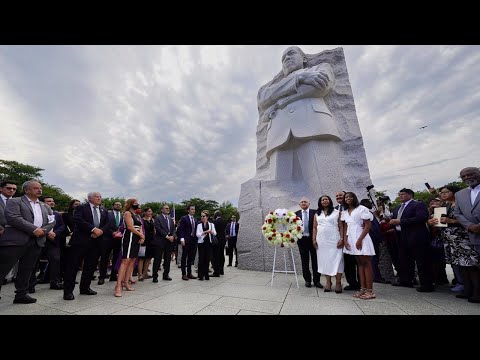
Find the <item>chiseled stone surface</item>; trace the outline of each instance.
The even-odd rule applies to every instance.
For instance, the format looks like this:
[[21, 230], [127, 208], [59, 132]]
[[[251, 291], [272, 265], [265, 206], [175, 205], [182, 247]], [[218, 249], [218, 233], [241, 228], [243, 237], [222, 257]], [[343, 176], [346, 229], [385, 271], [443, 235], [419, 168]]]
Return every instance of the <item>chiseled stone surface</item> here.
[[[285, 208], [294, 211], [299, 209], [298, 202], [301, 197], [309, 197], [312, 208], [316, 208], [318, 199], [321, 195], [328, 194], [334, 199], [335, 192], [340, 190], [353, 191], [361, 198], [366, 197], [366, 186], [371, 185], [371, 181], [361, 133], [355, 109], [355, 105], [342, 47], [309, 56], [311, 68], [323, 63], [329, 64], [333, 70], [335, 80], [324, 97], [308, 97], [290, 103], [288, 98], [295, 97], [296, 93], [281, 99], [280, 103], [285, 99], [288, 105], [276, 112], [270, 121], [269, 117], [272, 107], [264, 110], [260, 104], [264, 104], [270, 93], [266, 92], [267, 84], [259, 90], [259, 116], [257, 130], [257, 165], [255, 177], [242, 184], [239, 201], [240, 227], [237, 244], [240, 268], [252, 270], [271, 271], [273, 264], [273, 248], [262, 238], [261, 227], [265, 217], [269, 212], [278, 208]], [[290, 117], [292, 131], [300, 133], [303, 129], [295, 123], [303, 121], [295, 117], [295, 114], [306, 114], [312, 122], [303, 126], [311, 129], [314, 140], [309, 153], [312, 157], [302, 157], [296, 152], [303, 144], [297, 139], [290, 138], [282, 148], [284, 159], [290, 156], [291, 162], [285, 161], [276, 162], [276, 155], [267, 157], [267, 141], [272, 123], [280, 116], [284, 122], [286, 117]], [[325, 106], [332, 116], [323, 117], [329, 120], [329, 125], [321, 130], [336, 138], [333, 140], [320, 134], [315, 124], [319, 115], [318, 109]], [[304, 162], [314, 167], [321, 162], [318, 176], [304, 178], [300, 174]], [[294, 255], [298, 273], [301, 273], [299, 250], [295, 247]], [[302, 108], [308, 107], [309, 100], [316, 112], [302, 112]], [[291, 256], [287, 254], [288, 268], [292, 270]], [[283, 268], [283, 253], [281, 253], [280, 264]], [[283, 77], [280, 72], [274, 79]], [[281, 110], [283, 115], [278, 115]]]

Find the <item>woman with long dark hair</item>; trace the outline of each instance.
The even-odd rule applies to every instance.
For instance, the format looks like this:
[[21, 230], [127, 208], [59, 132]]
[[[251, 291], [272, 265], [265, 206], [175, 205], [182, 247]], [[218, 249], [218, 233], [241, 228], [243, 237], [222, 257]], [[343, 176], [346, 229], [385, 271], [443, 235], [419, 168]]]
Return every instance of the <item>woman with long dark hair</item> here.
[[331, 277], [335, 275], [336, 279], [335, 293], [342, 293], [341, 277], [344, 270], [343, 251], [344, 244], [341, 235], [341, 226], [339, 214], [339, 210], [334, 209], [332, 200], [329, 196], [325, 195], [318, 199], [318, 210], [314, 217], [313, 234], [313, 245], [317, 253], [317, 272], [326, 275], [326, 284], [324, 292], [330, 292], [332, 285]]
[[352, 192], [347, 192], [344, 196], [345, 211], [342, 211], [341, 220], [343, 223], [343, 236], [344, 248], [343, 252], [347, 254], [354, 255], [357, 262], [361, 289], [352, 296], [367, 300], [376, 298], [373, 290], [373, 277], [372, 258], [375, 254], [374, 246], [369, 234], [373, 218], [373, 214], [364, 206], [360, 205], [357, 196]]

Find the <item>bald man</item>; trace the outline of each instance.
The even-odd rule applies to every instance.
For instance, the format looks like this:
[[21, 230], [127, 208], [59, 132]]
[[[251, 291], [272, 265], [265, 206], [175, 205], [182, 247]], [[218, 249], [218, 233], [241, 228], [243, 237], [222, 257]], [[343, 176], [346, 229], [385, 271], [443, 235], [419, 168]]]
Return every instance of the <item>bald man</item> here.
[[[312, 277], [313, 272], [313, 281], [315, 286], [319, 288], [323, 288], [320, 282], [320, 276], [322, 275], [317, 272], [317, 257], [315, 247], [314, 249], [312, 239], [314, 218], [316, 210], [310, 208], [310, 202], [308, 198], [302, 197], [300, 200], [299, 205], [301, 209], [296, 212], [296, 215], [303, 221], [304, 229], [303, 237], [297, 241], [300, 253], [302, 266], [302, 271], [305, 282], [305, 286], [309, 288], [311, 287]], [[310, 272], [310, 257], [312, 264], [312, 272]]]

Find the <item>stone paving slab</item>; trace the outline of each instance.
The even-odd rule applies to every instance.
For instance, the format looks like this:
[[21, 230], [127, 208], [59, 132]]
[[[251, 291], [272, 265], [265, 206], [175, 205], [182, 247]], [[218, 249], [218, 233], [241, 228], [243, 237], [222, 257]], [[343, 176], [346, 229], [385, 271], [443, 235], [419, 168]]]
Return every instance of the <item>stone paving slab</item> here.
[[[185, 281], [181, 280], [181, 270], [172, 265], [171, 277], [174, 281], [153, 283], [150, 279], [132, 285], [136, 291], [123, 291], [123, 296], [119, 298], [114, 297], [115, 282], [106, 281], [104, 285], [98, 285], [96, 280], [92, 281], [91, 288], [99, 293], [93, 296], [79, 295], [78, 284], [74, 291], [75, 301], [63, 301], [63, 292], [49, 289], [49, 284], [36, 285], [36, 292], [30, 295], [38, 300], [36, 304], [12, 304], [14, 296], [14, 284], [8, 283], [1, 288], [0, 315], [67, 315], [71, 314], [86, 315], [156, 315], [177, 314], [220, 315], [276, 315], [314, 315], [335, 314], [360, 315], [480, 315], [480, 304], [472, 304], [462, 299], [457, 299], [447, 286], [438, 287], [434, 293], [419, 293], [413, 288], [394, 287], [386, 284], [373, 284], [377, 298], [372, 300], [361, 300], [351, 297], [355, 293], [347, 290], [337, 295], [334, 291], [327, 293], [315, 287], [305, 288], [302, 276], [298, 277], [299, 285], [297, 289], [294, 275], [275, 274], [274, 281], [271, 287], [271, 272], [249, 271], [233, 267], [225, 267], [225, 276], [204, 281], [193, 280]], [[321, 282], [324, 286], [326, 281], [322, 276]], [[342, 286], [347, 285], [344, 278]]]

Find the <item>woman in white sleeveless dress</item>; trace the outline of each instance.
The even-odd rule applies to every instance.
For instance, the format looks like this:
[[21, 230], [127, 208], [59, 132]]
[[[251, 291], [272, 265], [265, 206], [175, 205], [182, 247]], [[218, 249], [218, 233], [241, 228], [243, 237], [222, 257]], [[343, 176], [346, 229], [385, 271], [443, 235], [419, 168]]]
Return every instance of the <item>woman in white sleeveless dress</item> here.
[[318, 201], [318, 210], [314, 217], [313, 234], [313, 245], [316, 250], [317, 256], [317, 271], [322, 274], [326, 274], [326, 286], [323, 292], [330, 292], [332, 285], [331, 277], [335, 275], [336, 279], [335, 293], [342, 293], [342, 288], [341, 279], [344, 268], [343, 254], [342, 250], [344, 245], [340, 233], [341, 226], [339, 216], [339, 211], [334, 209], [332, 200], [329, 196], [323, 195]]
[[343, 223], [343, 233], [344, 247], [343, 252], [347, 254], [354, 255], [358, 265], [358, 270], [360, 278], [361, 290], [352, 296], [363, 299], [374, 299], [375, 295], [373, 291], [373, 279], [372, 258], [375, 254], [373, 243], [369, 235], [369, 231], [371, 226], [371, 220], [373, 220], [373, 214], [365, 207], [359, 204], [357, 196], [351, 192], [347, 192], [344, 197], [344, 202], [346, 209], [342, 211], [341, 220]]

